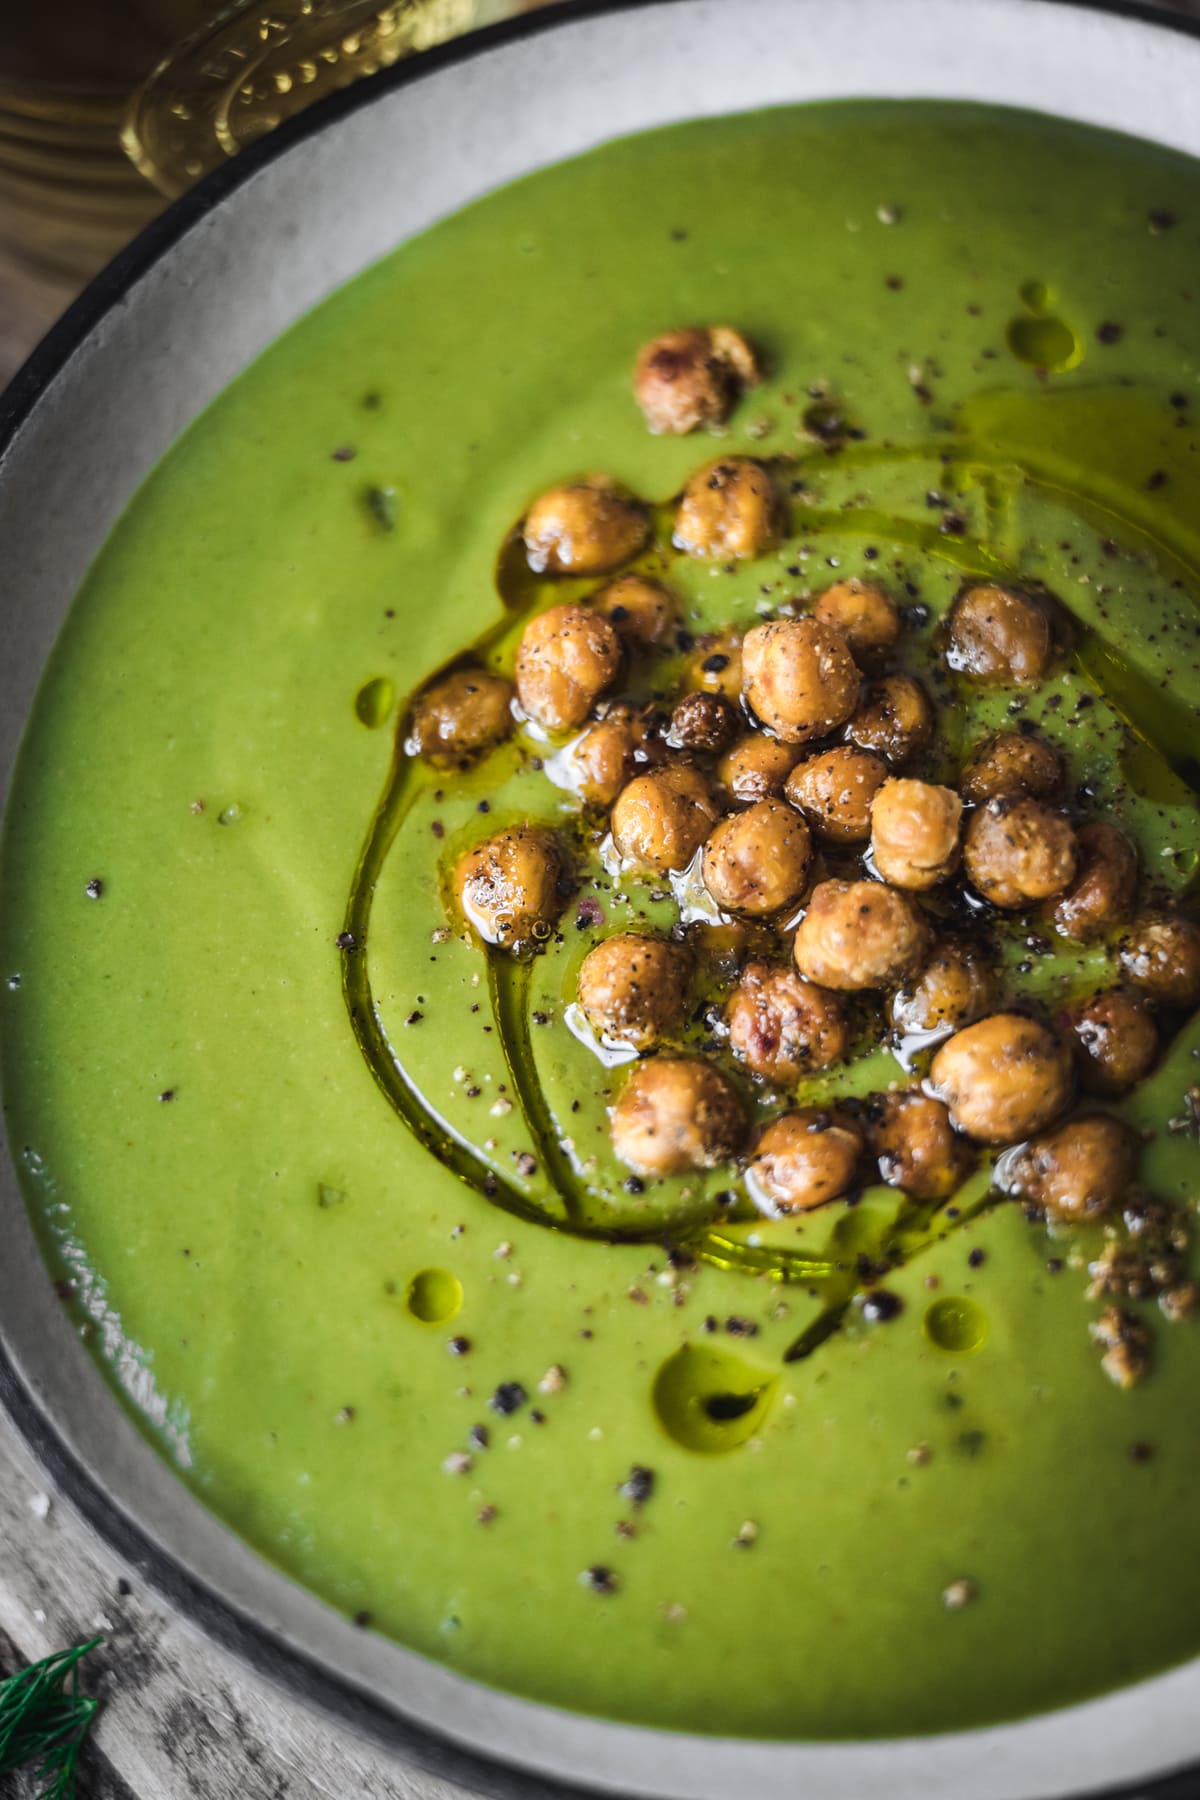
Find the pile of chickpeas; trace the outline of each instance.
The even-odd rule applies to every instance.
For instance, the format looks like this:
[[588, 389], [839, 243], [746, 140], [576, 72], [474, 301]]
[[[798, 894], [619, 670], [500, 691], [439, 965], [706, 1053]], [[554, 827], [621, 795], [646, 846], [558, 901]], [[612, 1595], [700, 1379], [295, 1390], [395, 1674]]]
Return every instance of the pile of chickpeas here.
[[[415, 704], [413, 746], [429, 759], [460, 764], [490, 749], [524, 719], [554, 742], [581, 804], [608, 833], [622, 881], [696, 875], [732, 931], [735, 964], [720, 1019], [729, 1057], [679, 1051], [699, 980], [693, 932], [622, 931], [595, 944], [580, 968], [577, 1000], [599, 1041], [638, 1053], [609, 1111], [614, 1154], [643, 1181], [739, 1162], [750, 1199], [768, 1217], [802, 1213], [879, 1179], [926, 1203], [946, 1200], [984, 1147], [1013, 1149], [999, 1164], [1007, 1190], [1050, 1216], [1077, 1221], [1116, 1209], [1135, 1180], [1140, 1143], [1128, 1126], [1096, 1104], [1127, 1093], [1157, 1061], [1161, 1019], [1200, 1004], [1200, 927], [1180, 914], [1141, 910], [1137, 847], [1111, 819], [1081, 817], [1064, 803], [1065, 769], [1055, 748], [1029, 730], [999, 730], [973, 746], [950, 784], [924, 780], [938, 724], [926, 687], [896, 663], [905, 621], [884, 584], [845, 578], [745, 630], [711, 634], [699, 644], [670, 710], [626, 699], [632, 671], [677, 649], [680, 607], [667, 586], [626, 568], [651, 539], [649, 510], [607, 477], [590, 476], [539, 495], [520, 526], [527, 563], [537, 574], [598, 578], [594, 592], [531, 617], [517, 647], [513, 681], [482, 669], [459, 669], [426, 689]], [[552, 828], [524, 823], [491, 835], [460, 859], [454, 885], [463, 916], [487, 944], [526, 955], [551, 936], [572, 889], [571, 856]], [[965, 582], [931, 652], [962, 684], [1034, 691], [1064, 657], [1062, 625], [1051, 600], [988, 581]], [[634, 388], [652, 430], [682, 432], [720, 422], [757, 373], [753, 352], [736, 331], [667, 332], [640, 353]], [[673, 546], [684, 555], [722, 563], [767, 552], [784, 532], [784, 498], [772, 464], [735, 454], [709, 461], [689, 478], [674, 512]], [[938, 925], [956, 894], [980, 921], [1031, 923], [1074, 944], [1109, 947], [1105, 985], [1053, 1019], [999, 988], [996, 961], [979, 948], [987, 934], [948, 935]], [[924, 1078], [855, 1103], [790, 1107], [752, 1131], [745, 1092], [759, 1086], [783, 1097], [862, 1046], [863, 995], [876, 1036], [925, 1045]]]

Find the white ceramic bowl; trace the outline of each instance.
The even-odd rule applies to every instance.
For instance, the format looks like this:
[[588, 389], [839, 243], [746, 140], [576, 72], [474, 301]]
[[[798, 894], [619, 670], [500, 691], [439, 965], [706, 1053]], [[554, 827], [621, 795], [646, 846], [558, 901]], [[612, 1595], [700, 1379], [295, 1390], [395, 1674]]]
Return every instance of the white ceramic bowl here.
[[[975, 100], [1022, 106], [1128, 132], [1200, 157], [1200, 38], [1131, 8], [1102, 11], [1054, 0], [638, 0], [535, 17], [420, 59], [325, 103], [236, 161], [174, 207], [104, 273], [40, 349], [0, 403], [0, 781], [5, 786], [42, 663], [88, 565], [137, 486], [187, 424], [252, 358], [311, 306], [406, 237], [497, 185], [621, 134], [684, 119], [795, 101], [851, 95]], [[394, 1742], [403, 1755], [492, 1792], [528, 1796], [592, 1790], [710, 1800], [747, 1792], [758, 1799], [1021, 1800], [1088, 1792], [1146, 1779], [1200, 1758], [1200, 1661], [1083, 1706], [988, 1730], [884, 1743], [777, 1744], [695, 1738], [581, 1718], [487, 1689], [361, 1630], [274, 1570], [202, 1508], [141, 1439], [70, 1330], [41, 1263], [10, 1165], [0, 1167], [0, 1395], [57, 1476], [98, 1524], [190, 1613], [283, 1681]]]

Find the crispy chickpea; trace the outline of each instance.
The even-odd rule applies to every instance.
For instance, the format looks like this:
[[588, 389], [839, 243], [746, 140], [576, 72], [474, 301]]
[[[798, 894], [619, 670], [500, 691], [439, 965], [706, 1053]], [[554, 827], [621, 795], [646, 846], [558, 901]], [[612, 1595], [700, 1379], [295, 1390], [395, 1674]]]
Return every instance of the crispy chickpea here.
[[685, 1009], [689, 976], [689, 957], [681, 946], [659, 938], [623, 932], [602, 940], [589, 951], [579, 971], [578, 1000], [594, 1031], [605, 1043], [627, 1045], [644, 1051], [679, 1026]]
[[413, 739], [422, 758], [439, 764], [468, 761], [509, 736], [514, 722], [510, 706], [513, 692], [512, 683], [500, 676], [474, 667], [455, 670], [432, 684], [416, 700], [413, 716]]
[[699, 426], [723, 423], [743, 390], [756, 384], [760, 377], [753, 351], [740, 332], [728, 327], [675, 329], [662, 334], [643, 346], [637, 357], [634, 375], [634, 393], [652, 433], [688, 434]]
[[795, 935], [794, 952], [797, 967], [807, 979], [838, 991], [855, 991], [889, 986], [919, 969], [928, 948], [929, 932], [921, 913], [908, 896], [879, 882], [830, 880], [817, 885]]
[[880, 1179], [921, 1201], [941, 1201], [947, 1199], [963, 1181], [971, 1160], [968, 1147], [952, 1128], [948, 1110], [943, 1103], [915, 1090], [893, 1092], [877, 1097], [868, 1112], [868, 1143], [878, 1162]]
[[738, 803], [751, 804], [766, 798], [777, 798], [784, 792], [785, 784], [799, 753], [798, 748], [757, 733], [743, 737], [728, 750], [718, 765], [718, 779]]
[[703, 634], [697, 641], [694, 652], [685, 671], [685, 679], [689, 688], [723, 696], [736, 704], [740, 699], [742, 688], [742, 637], [734, 631]]
[[545, 828], [524, 824], [499, 833], [468, 851], [458, 863], [455, 885], [461, 909], [468, 922], [484, 941], [522, 954], [549, 939], [570, 887], [563, 857], [555, 836]]
[[725, 910], [756, 916], [769, 916], [797, 902], [807, 882], [811, 859], [811, 837], [802, 816], [784, 802], [768, 799], [722, 820], [705, 841], [702, 860], [703, 880], [710, 894]]
[[951, 940], [940, 940], [916, 979], [897, 990], [890, 1003], [890, 1016], [894, 1029], [904, 1035], [930, 1036], [936, 1033], [946, 1034], [980, 1018], [991, 1004], [992, 982], [984, 962], [971, 946]]
[[1108, 1214], [1127, 1196], [1135, 1178], [1140, 1151], [1138, 1137], [1126, 1123], [1106, 1114], [1072, 1120], [1051, 1132], [1035, 1137], [1002, 1159], [997, 1168], [997, 1183], [1006, 1191], [1041, 1208], [1056, 1219], [1076, 1222]]
[[935, 1096], [946, 1102], [954, 1128], [988, 1144], [1009, 1144], [1045, 1127], [1067, 1106], [1071, 1089], [1071, 1062], [1067, 1049], [1048, 1028], [1023, 1015], [997, 1012], [959, 1031], [938, 1049], [931, 1064], [930, 1081]]
[[673, 709], [667, 740], [671, 747], [715, 754], [732, 744], [738, 730], [739, 714], [733, 703], [722, 695], [694, 691], [684, 696]]
[[586, 607], [564, 602], [533, 618], [523, 631], [516, 657], [517, 694], [524, 711], [551, 730], [566, 730], [583, 723], [596, 700], [615, 678], [620, 666], [620, 646], [615, 633], [607, 621]]
[[731, 1048], [752, 1072], [775, 1086], [791, 1086], [808, 1074], [840, 1061], [847, 1051], [848, 1031], [842, 1002], [836, 995], [805, 980], [794, 970], [751, 961], [745, 967], [730, 999], [727, 1014]]
[[663, 873], [685, 868], [710, 832], [720, 813], [705, 777], [692, 765], [679, 763], [664, 767], [633, 779], [619, 794], [611, 815], [612, 836], [618, 852], [627, 863]]
[[901, 627], [900, 615], [890, 596], [876, 581], [850, 578], [835, 583], [820, 595], [814, 607], [814, 616], [842, 633], [857, 663], [864, 668], [873, 668], [886, 659], [897, 643]]
[[782, 509], [773, 476], [761, 463], [748, 457], [732, 456], [716, 460], [697, 471], [687, 482], [676, 517], [673, 538], [675, 545], [693, 557], [715, 560], [751, 558], [763, 553], [779, 538]]
[[824, 736], [851, 716], [859, 698], [860, 674], [842, 634], [816, 618], [772, 620], [755, 626], [746, 633], [743, 645], [744, 695], [758, 718], [784, 742], [801, 743]]
[[767, 1217], [782, 1217], [816, 1208], [845, 1194], [853, 1186], [862, 1149], [862, 1140], [853, 1126], [825, 1109], [802, 1108], [787, 1112], [767, 1126], [759, 1138], [745, 1172], [746, 1187], [752, 1201]]
[[1139, 869], [1138, 851], [1129, 837], [1117, 826], [1108, 822], [1095, 822], [1083, 826], [1077, 834], [1078, 864], [1074, 879], [1051, 909], [1058, 933], [1074, 941], [1089, 942], [1108, 933], [1131, 918], [1135, 904]]
[[1191, 1007], [1200, 1002], [1200, 927], [1190, 920], [1178, 915], [1148, 914], [1137, 918], [1120, 947], [1120, 958], [1128, 978], [1158, 1003], [1173, 1007]]
[[678, 622], [678, 609], [674, 597], [660, 584], [637, 574], [626, 574], [612, 580], [590, 597], [589, 604], [608, 621], [622, 641], [642, 652], [652, 652], [666, 648], [673, 642]]
[[871, 828], [871, 806], [877, 792], [888, 779], [888, 764], [880, 757], [847, 744], [805, 759], [791, 772], [784, 790], [789, 801], [803, 812], [817, 837], [828, 842], [848, 844], [867, 841]]
[[970, 586], [958, 595], [949, 615], [946, 660], [950, 668], [978, 680], [1007, 684], [1030, 685], [1044, 679], [1054, 650], [1051, 623], [1045, 608], [1034, 599], [994, 584]]
[[1074, 878], [1077, 862], [1076, 834], [1063, 814], [1041, 801], [1025, 796], [992, 799], [971, 814], [965, 835], [964, 860], [968, 877], [982, 896], [1000, 909], [1018, 909], [1064, 892]]
[[585, 575], [603, 574], [636, 554], [649, 534], [649, 521], [644, 508], [606, 476], [597, 475], [551, 488], [538, 497], [528, 510], [522, 532], [529, 566], [535, 573]]
[[891, 778], [880, 787], [873, 800], [871, 812], [871, 853], [879, 875], [895, 887], [923, 891], [950, 877], [958, 865], [962, 801], [950, 788], [906, 778]]
[[1157, 1058], [1159, 1046], [1158, 1033], [1151, 1008], [1141, 996], [1121, 987], [1097, 994], [1072, 1008], [1070, 1016], [1079, 1052], [1077, 1059], [1083, 1084], [1090, 1092], [1114, 1098], [1128, 1091], [1149, 1072]]
[[589, 804], [609, 807], [629, 781], [648, 763], [665, 753], [660, 739], [647, 731], [646, 717], [627, 705], [612, 706], [601, 719], [590, 725], [545, 766], [550, 777]]
[[736, 1154], [744, 1135], [745, 1122], [740, 1101], [731, 1083], [711, 1064], [696, 1059], [659, 1057], [637, 1064], [611, 1112], [611, 1133], [614, 1152], [620, 1161], [640, 1176], [665, 1176], [714, 1167]]
[[902, 768], [931, 743], [934, 732], [933, 710], [924, 689], [913, 676], [898, 671], [869, 684], [860, 704], [846, 726], [846, 738], [860, 748], [883, 756], [894, 766]]
[[1032, 734], [1016, 731], [999, 731], [977, 744], [963, 769], [959, 784], [963, 799], [971, 804], [981, 804], [990, 799], [1023, 795], [1044, 799], [1053, 794], [1059, 786], [1063, 774], [1061, 758], [1052, 747]]

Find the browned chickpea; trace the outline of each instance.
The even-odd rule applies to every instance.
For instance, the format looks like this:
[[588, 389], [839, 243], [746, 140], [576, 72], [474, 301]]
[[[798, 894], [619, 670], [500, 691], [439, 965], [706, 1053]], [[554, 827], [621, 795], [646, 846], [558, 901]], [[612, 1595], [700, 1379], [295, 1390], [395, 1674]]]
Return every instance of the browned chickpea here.
[[718, 766], [718, 778], [736, 801], [746, 804], [780, 796], [799, 753], [798, 748], [754, 732], [740, 739], [722, 758]]
[[1084, 825], [1077, 834], [1078, 864], [1074, 879], [1051, 909], [1059, 934], [1075, 941], [1089, 942], [1108, 933], [1131, 918], [1136, 898], [1139, 868], [1137, 847], [1119, 827], [1105, 821]]
[[875, 794], [871, 812], [871, 852], [878, 874], [893, 886], [919, 891], [931, 888], [952, 875], [958, 864], [962, 801], [950, 788], [906, 778], [889, 778]]
[[634, 391], [651, 433], [687, 434], [700, 426], [723, 423], [743, 390], [756, 384], [759, 377], [753, 350], [739, 332], [728, 327], [677, 329], [663, 333], [642, 347], [635, 364]]
[[642, 1177], [666, 1176], [716, 1166], [734, 1156], [744, 1136], [745, 1122], [740, 1101], [731, 1083], [711, 1064], [696, 1059], [659, 1057], [637, 1064], [610, 1115], [613, 1150], [620, 1161]]
[[734, 631], [703, 634], [698, 640], [685, 672], [685, 681], [690, 688], [723, 696], [733, 702], [739, 702], [742, 689], [742, 637]]
[[965, 834], [964, 860], [968, 876], [981, 895], [1000, 909], [1018, 909], [1063, 892], [1073, 880], [1077, 862], [1076, 835], [1064, 815], [1042, 802], [1025, 796], [994, 799], [972, 812]]
[[963, 1182], [971, 1157], [965, 1143], [952, 1129], [948, 1109], [939, 1101], [914, 1090], [891, 1092], [877, 1097], [868, 1111], [868, 1143], [878, 1162], [880, 1179], [921, 1201], [943, 1201]]
[[1021, 685], [1035, 684], [1044, 678], [1054, 650], [1050, 619], [1044, 607], [1029, 597], [994, 584], [970, 586], [957, 597], [949, 615], [946, 660], [951, 668], [978, 680]]
[[830, 880], [817, 885], [795, 935], [794, 952], [797, 968], [810, 980], [838, 991], [854, 991], [888, 986], [917, 971], [927, 952], [929, 932], [921, 913], [907, 895], [878, 882]]
[[747, 1192], [758, 1209], [769, 1217], [782, 1217], [816, 1208], [845, 1194], [854, 1184], [863, 1141], [851, 1124], [825, 1109], [803, 1108], [785, 1113], [765, 1128], [758, 1140], [745, 1174]]
[[678, 609], [674, 597], [658, 583], [636, 574], [626, 574], [612, 580], [590, 597], [590, 604], [608, 621], [622, 641], [643, 652], [652, 652], [666, 648], [673, 643], [678, 621]]
[[526, 713], [551, 730], [565, 730], [583, 723], [596, 700], [616, 677], [620, 666], [620, 646], [612, 627], [594, 611], [578, 605], [564, 602], [533, 618], [523, 631], [516, 657], [516, 685], [519, 700]]
[[859, 843], [870, 837], [872, 800], [888, 778], [888, 764], [880, 757], [847, 744], [808, 758], [793, 770], [784, 788], [788, 800], [804, 813], [813, 831], [820, 839], [835, 843]]
[[937, 1033], [946, 1034], [981, 1017], [991, 1004], [992, 982], [984, 962], [970, 946], [950, 940], [940, 940], [918, 976], [895, 993], [889, 1006], [892, 1025], [900, 1034], [927, 1036]]
[[627, 705], [611, 706], [602, 719], [592, 724], [545, 765], [552, 778], [590, 804], [609, 808], [629, 781], [645, 766], [665, 754], [660, 739], [648, 733], [646, 717]]
[[729, 911], [759, 916], [771, 915], [795, 903], [805, 889], [811, 861], [811, 839], [803, 817], [782, 801], [764, 800], [719, 822], [704, 845], [702, 867], [705, 886], [720, 906]]
[[605, 1042], [647, 1049], [677, 1028], [684, 1016], [689, 976], [689, 958], [683, 947], [659, 938], [624, 932], [602, 940], [589, 951], [579, 971], [578, 1000], [594, 1031]]
[[417, 749], [423, 758], [439, 764], [467, 761], [509, 736], [514, 722], [510, 706], [513, 693], [512, 683], [500, 676], [474, 667], [455, 670], [432, 684], [416, 700], [413, 715], [413, 738]]
[[860, 673], [840, 632], [814, 618], [773, 620], [757, 625], [745, 634], [742, 659], [745, 696], [758, 718], [784, 742], [799, 743], [824, 736], [851, 716], [859, 697]]
[[1191, 920], [1178, 915], [1148, 914], [1138, 918], [1120, 947], [1121, 962], [1130, 980], [1161, 1004], [1173, 1007], [1190, 1007], [1200, 1003], [1200, 928]]
[[737, 735], [740, 716], [733, 703], [722, 695], [703, 692], [694, 692], [684, 696], [673, 709], [667, 741], [672, 747], [707, 753], [716, 753], [728, 747]]
[[848, 740], [860, 748], [882, 756], [899, 768], [910, 761], [931, 743], [934, 732], [934, 714], [925, 691], [913, 676], [898, 671], [869, 684], [861, 703], [845, 728]]
[[1071, 1064], [1067, 1048], [1044, 1025], [1022, 1015], [997, 1012], [961, 1030], [940, 1047], [934, 1057], [929, 1075], [934, 1094], [948, 1105], [954, 1128], [988, 1144], [1005, 1144], [1024, 1138], [1048, 1125], [1067, 1105], [1071, 1089]]
[[1107, 1114], [1072, 1120], [1049, 1133], [1036, 1137], [1002, 1159], [996, 1170], [997, 1182], [1004, 1190], [1043, 1209], [1054, 1218], [1075, 1222], [1108, 1214], [1126, 1197], [1134, 1181], [1140, 1153], [1139, 1139], [1127, 1124]]
[[1045, 799], [1055, 792], [1062, 779], [1062, 763], [1057, 751], [1033, 734], [1016, 731], [1001, 731], [991, 735], [976, 746], [963, 769], [959, 785], [963, 799], [972, 804], [981, 804], [992, 798], [1026, 795]]
[[811, 1072], [834, 1064], [846, 1054], [848, 1031], [842, 1003], [836, 995], [805, 980], [795, 971], [758, 962], [747, 963], [730, 1000], [727, 1015], [731, 1048], [752, 1072], [775, 1086], [791, 1086]]
[[458, 863], [455, 884], [460, 906], [468, 922], [484, 941], [523, 954], [549, 939], [570, 887], [562, 852], [553, 834], [545, 828], [524, 824], [499, 833], [468, 851]]
[[761, 463], [747, 457], [733, 456], [716, 460], [696, 472], [687, 482], [676, 517], [673, 538], [676, 546], [694, 557], [715, 560], [751, 558], [760, 555], [777, 540], [781, 526], [782, 507], [773, 476]]
[[535, 573], [585, 575], [602, 574], [632, 557], [644, 544], [649, 532], [649, 521], [644, 508], [606, 476], [596, 475], [549, 489], [533, 502], [524, 521], [523, 534], [528, 564]]
[[1072, 1008], [1070, 1015], [1079, 1051], [1078, 1061], [1083, 1085], [1091, 1092], [1112, 1098], [1128, 1091], [1149, 1072], [1157, 1058], [1159, 1046], [1158, 1034], [1151, 1008], [1142, 997], [1126, 989], [1118, 988], [1099, 993]]
[[617, 850], [626, 863], [663, 873], [685, 868], [708, 835], [720, 812], [704, 777], [693, 765], [672, 764], [633, 779], [618, 797], [611, 814], [611, 830]]
[[886, 659], [897, 643], [901, 627], [899, 612], [889, 595], [876, 581], [850, 578], [835, 583], [820, 595], [814, 607], [814, 617], [842, 632], [856, 662], [863, 668], [873, 668]]

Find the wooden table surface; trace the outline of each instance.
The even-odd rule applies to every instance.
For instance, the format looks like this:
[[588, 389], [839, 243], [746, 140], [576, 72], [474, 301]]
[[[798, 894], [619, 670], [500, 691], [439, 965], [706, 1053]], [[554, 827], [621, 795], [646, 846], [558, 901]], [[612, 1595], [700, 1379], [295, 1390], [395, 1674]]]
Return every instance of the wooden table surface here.
[[[417, 1771], [388, 1749], [294, 1699], [192, 1625], [122, 1560], [56, 1489], [0, 1407], [0, 1673], [82, 1639], [101, 1634], [105, 1643], [85, 1664], [85, 1686], [105, 1700], [83, 1765], [79, 1800], [469, 1800], [469, 1789]], [[0, 255], [0, 386], [71, 298], [68, 286], [32, 274]], [[1197, 1783], [1189, 1776], [1156, 1792], [1156, 1800], [1196, 1800]], [[36, 1789], [21, 1778], [3, 1789], [5, 1800], [32, 1800]], [[1200, 16], [1200, 0], [1161, 0], [1164, 5]]]

